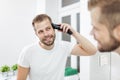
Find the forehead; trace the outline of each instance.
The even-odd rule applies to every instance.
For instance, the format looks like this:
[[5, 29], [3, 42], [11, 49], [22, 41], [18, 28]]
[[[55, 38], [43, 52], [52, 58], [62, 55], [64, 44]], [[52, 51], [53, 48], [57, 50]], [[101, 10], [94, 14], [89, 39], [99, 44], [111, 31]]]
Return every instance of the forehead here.
[[35, 29], [43, 29], [51, 25], [51, 22], [47, 19], [46, 19], [41, 22], [39, 22], [39, 21], [35, 23]]
[[[102, 20], [101, 15], [101, 11], [100, 7], [96, 7], [92, 9], [91, 12], [91, 20], [93, 21], [91, 21], [94, 28], [101, 29], [106, 29], [107, 27], [105, 24], [101, 23], [101, 18]], [[104, 19], [103, 21], [105, 21]]]
[[95, 20], [99, 21], [101, 15], [101, 11], [100, 7], [96, 7], [92, 9], [91, 10], [91, 17], [94, 21]]
[[91, 9], [91, 18], [92, 22], [91, 20], [92, 24], [92, 25], [96, 26], [94, 25], [99, 25], [100, 24], [99, 20], [100, 20], [101, 13], [100, 10], [102, 10], [98, 7], [94, 7], [96, 8]]

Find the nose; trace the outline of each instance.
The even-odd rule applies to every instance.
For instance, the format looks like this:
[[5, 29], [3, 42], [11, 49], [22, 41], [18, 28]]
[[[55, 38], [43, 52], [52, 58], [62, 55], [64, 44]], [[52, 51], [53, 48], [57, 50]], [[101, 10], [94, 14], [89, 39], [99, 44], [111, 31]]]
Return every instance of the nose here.
[[44, 31], [44, 36], [47, 36], [49, 33], [46, 31]]

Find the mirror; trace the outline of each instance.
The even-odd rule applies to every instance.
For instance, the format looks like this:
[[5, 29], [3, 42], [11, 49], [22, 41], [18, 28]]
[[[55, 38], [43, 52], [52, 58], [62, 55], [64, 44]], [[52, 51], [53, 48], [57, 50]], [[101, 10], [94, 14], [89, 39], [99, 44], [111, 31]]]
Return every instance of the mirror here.
[[[5, 65], [3, 64], [11, 65], [16, 64], [21, 50], [24, 46], [36, 41], [37, 39], [34, 33], [31, 22], [36, 13], [36, 9], [37, 1], [33, 0], [0, 0], [0, 40], [0, 66]], [[80, 76], [81, 80], [88, 80], [88, 78], [91, 80], [120, 80], [119, 73], [120, 75], [120, 69], [119, 71], [120, 63], [120, 56], [117, 54], [113, 52], [107, 53], [102, 53], [98, 52], [96, 55], [89, 57], [77, 57], [77, 64], [75, 64], [79, 70], [80, 72]], [[81, 7], [77, 9], [77, 11], [75, 10], [77, 14], [76, 18], [80, 17], [80, 20], [75, 20], [80, 22], [81, 23], [77, 25], [79, 25], [81, 29], [80, 30], [77, 26], [77, 29], [81, 34], [89, 34], [89, 28], [85, 28], [85, 29], [81, 26], [88, 27], [90, 26], [90, 23], [87, 24], [87, 20], [89, 22], [90, 17], [85, 15], [89, 15], [86, 8], [87, 4], [87, 0], [81, 0], [80, 3]], [[60, 12], [59, 15], [59, 16], [56, 14], [55, 16], [61, 17], [59, 18], [66, 16], [66, 13], [62, 13]], [[66, 7], [63, 7], [60, 11], [61, 11], [65, 12]], [[91, 76], [89, 77], [85, 77], [85, 75], [87, 72], [87, 76]], [[49, 14], [52, 14], [51, 10], [50, 12], [49, 10]], [[65, 22], [66, 21], [64, 17], [63, 22]], [[53, 3], [49, 3], [47, 6], [50, 4], [52, 5]], [[88, 31], [88, 33], [83, 33], [86, 31]], [[59, 5], [55, 5], [54, 7], [58, 6]], [[72, 24], [77, 24], [73, 22]], [[76, 4], [77, 6], [79, 5], [77, 4]], [[50, 7], [46, 7], [49, 8], [51, 8]], [[72, 21], [70, 22], [74, 21], [73, 19]], [[88, 38], [89, 35], [87, 35]], [[68, 19], [70, 20], [69, 17]], [[72, 63], [67, 63], [70, 64]], [[45, 0], [47, 1], [49, 0]], [[59, 1], [58, 3], [60, 3]], [[80, 12], [79, 10], [80, 8]], [[76, 15], [75, 13], [74, 15]], [[72, 17], [73, 18], [73, 14]], [[79, 12], [81, 13], [78, 13]], [[68, 38], [69, 40], [69, 37]]]

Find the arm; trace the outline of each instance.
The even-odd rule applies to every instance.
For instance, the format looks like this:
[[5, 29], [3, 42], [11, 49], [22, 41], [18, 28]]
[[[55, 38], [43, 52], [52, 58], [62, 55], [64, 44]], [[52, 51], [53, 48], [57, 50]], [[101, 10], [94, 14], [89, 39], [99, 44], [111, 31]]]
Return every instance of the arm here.
[[75, 55], [79, 55], [77, 56], [82, 55], [87, 56], [95, 54], [97, 50], [95, 46], [87, 39], [81, 35], [77, 32], [73, 31], [73, 35], [72, 36], [77, 40], [78, 44], [75, 45], [73, 49], [71, 54]]
[[20, 66], [18, 66], [18, 69], [17, 80], [26, 80], [27, 78], [28, 72], [29, 74], [29, 68], [25, 68]]
[[73, 55], [78, 55], [78, 56], [82, 55], [87, 56], [95, 54], [97, 50], [95, 46], [87, 39], [81, 35], [79, 34], [81, 33], [79, 33], [73, 29], [70, 25], [64, 23], [62, 24], [61, 25], [62, 30], [63, 28], [63, 32], [67, 32], [69, 28], [73, 33], [72, 36], [75, 38], [78, 43], [78, 44], [75, 45], [71, 53]]

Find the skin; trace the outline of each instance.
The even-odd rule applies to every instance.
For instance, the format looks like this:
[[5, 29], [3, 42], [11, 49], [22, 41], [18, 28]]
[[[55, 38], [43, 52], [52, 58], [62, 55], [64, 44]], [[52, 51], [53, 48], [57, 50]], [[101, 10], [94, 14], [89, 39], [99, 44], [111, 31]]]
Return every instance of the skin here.
[[120, 34], [120, 28], [119, 30], [120, 26], [119, 25], [111, 31], [108, 29], [109, 27], [105, 25], [100, 23], [99, 21], [101, 13], [101, 9], [98, 7], [96, 7], [91, 10], [91, 15], [92, 23], [93, 27], [91, 33], [94, 37], [94, 38], [98, 43], [98, 45], [97, 46], [99, 51], [102, 52], [107, 52], [115, 50], [117, 50], [118, 54], [119, 53], [119, 49], [118, 51], [119, 48], [120, 42], [120, 35], [117, 34]]
[[47, 21], [44, 21], [40, 23], [35, 23], [35, 29], [36, 31], [35, 32], [40, 41], [40, 46], [42, 46], [44, 48], [49, 50], [53, 48], [54, 44], [55, 36], [55, 31], [52, 27], [50, 22], [48, 21], [50, 20], [45, 20]]
[[[47, 50], [51, 50], [54, 46], [55, 34], [55, 30], [53, 29], [51, 24], [49, 20], [47, 19], [41, 22], [36, 22], [34, 27], [35, 29], [35, 33], [37, 37], [38, 37], [40, 41], [39, 43], [41, 47]], [[81, 35], [79, 34], [81, 33], [76, 32], [69, 24], [63, 23], [62, 23], [60, 27], [60, 28], [64, 30], [63, 31], [65, 34], [68, 30], [69, 29], [74, 33], [70, 36], [73, 36], [77, 41], [78, 42], [80, 43], [78, 44], [76, 44], [72, 50], [71, 54], [74, 55], [81, 56], [79, 55], [87, 56], [94, 55], [96, 52], [97, 51], [94, 45], [92, 44], [85, 38]], [[18, 65], [18, 71], [17, 80], [26, 80], [28, 73], [29, 75], [30, 68], [25, 68]]]

